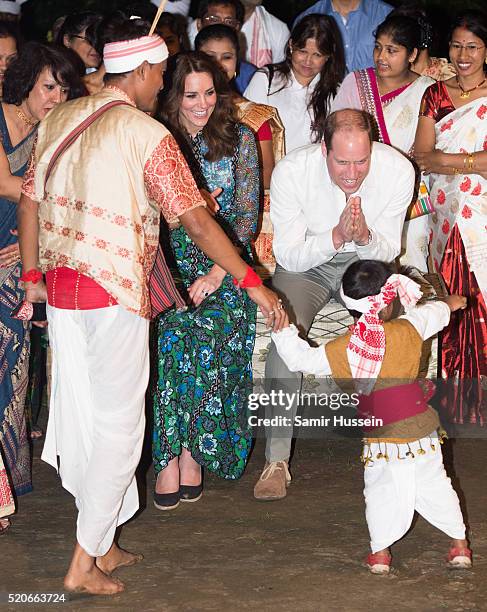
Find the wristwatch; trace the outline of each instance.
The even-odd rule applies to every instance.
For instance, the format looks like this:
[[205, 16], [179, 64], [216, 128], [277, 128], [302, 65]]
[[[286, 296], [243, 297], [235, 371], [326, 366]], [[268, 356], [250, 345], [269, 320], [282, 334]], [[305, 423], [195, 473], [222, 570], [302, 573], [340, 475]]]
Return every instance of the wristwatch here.
[[363, 244], [359, 244], [357, 243], [358, 246], [365, 246], [369, 245], [372, 241], [372, 233], [370, 229], [368, 231], [368, 237], [367, 242]]

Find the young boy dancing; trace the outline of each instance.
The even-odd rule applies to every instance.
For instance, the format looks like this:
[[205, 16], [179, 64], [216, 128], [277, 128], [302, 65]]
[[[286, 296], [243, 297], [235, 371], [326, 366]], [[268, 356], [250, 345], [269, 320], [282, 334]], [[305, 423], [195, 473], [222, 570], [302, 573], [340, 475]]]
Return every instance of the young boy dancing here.
[[[440, 425], [437, 412], [426, 403], [433, 393], [420, 385], [417, 379], [423, 340], [429, 338], [448, 325], [451, 312], [466, 308], [466, 298], [453, 294], [444, 300], [415, 306], [422, 295], [419, 285], [405, 276], [395, 273], [392, 266], [379, 261], [361, 260], [352, 264], [343, 275], [341, 298], [356, 321], [353, 331], [329, 342], [323, 347], [314, 348], [298, 336], [298, 330], [292, 325], [271, 336], [281, 357], [292, 371], [301, 371], [321, 376], [332, 375], [337, 381], [350, 380], [360, 396], [359, 417], [364, 418], [376, 417], [370, 422], [382, 422], [380, 427], [366, 429], [363, 453], [366, 513], [372, 551], [366, 560], [370, 571], [376, 574], [388, 573], [391, 565], [390, 546], [404, 536], [410, 527], [415, 510], [452, 539], [447, 559], [448, 565], [454, 568], [471, 568], [471, 551], [465, 538], [465, 528], [458, 498], [444, 469], [437, 431]], [[393, 319], [394, 303], [398, 297], [407, 314]]]

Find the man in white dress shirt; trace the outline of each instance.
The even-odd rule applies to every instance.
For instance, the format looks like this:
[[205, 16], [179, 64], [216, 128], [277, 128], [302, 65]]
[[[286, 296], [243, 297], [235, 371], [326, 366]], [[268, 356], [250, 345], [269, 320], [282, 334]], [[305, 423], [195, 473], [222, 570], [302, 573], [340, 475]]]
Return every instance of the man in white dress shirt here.
[[[307, 334], [318, 312], [334, 297], [338, 299], [342, 276], [349, 265], [357, 259], [375, 259], [391, 263], [400, 253], [402, 229], [406, 210], [412, 199], [415, 177], [413, 166], [405, 157], [390, 146], [372, 141], [372, 123], [369, 114], [357, 110], [345, 109], [331, 114], [327, 120], [323, 143], [300, 148], [287, 155], [274, 169], [271, 185], [271, 219], [274, 229], [273, 247], [277, 265], [272, 285], [286, 303], [290, 318], [303, 334]], [[269, 427], [266, 432], [266, 465], [253, 493], [258, 500], [272, 500], [284, 498], [291, 479], [288, 468], [293, 427], [281, 428]], [[301, 376], [288, 370], [272, 342], [266, 365], [265, 378], [266, 392], [282, 391], [295, 398], [301, 387]], [[273, 406], [267, 416], [285, 415], [283, 406]], [[286, 415], [293, 421], [298, 407], [294, 401]]]

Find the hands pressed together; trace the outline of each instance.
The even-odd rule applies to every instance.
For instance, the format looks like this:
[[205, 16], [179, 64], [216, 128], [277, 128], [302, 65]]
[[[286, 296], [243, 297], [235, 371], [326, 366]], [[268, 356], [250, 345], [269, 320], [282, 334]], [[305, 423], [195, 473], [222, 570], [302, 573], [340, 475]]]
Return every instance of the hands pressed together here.
[[333, 230], [333, 240], [335, 248], [338, 249], [348, 242], [354, 242], [360, 246], [368, 245], [370, 234], [369, 229], [363, 212], [361, 206], [361, 200], [360, 196], [351, 196], [348, 200], [346, 205], [340, 217], [339, 222]]

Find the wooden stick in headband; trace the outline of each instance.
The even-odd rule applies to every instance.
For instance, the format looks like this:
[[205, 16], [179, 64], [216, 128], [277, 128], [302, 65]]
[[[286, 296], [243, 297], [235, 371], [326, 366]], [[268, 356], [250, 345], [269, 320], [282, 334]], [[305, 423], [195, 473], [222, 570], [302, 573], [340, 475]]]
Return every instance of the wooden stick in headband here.
[[158, 10], [151, 27], [149, 34], [149, 37], [153, 35], [158, 23], [161, 16], [164, 11], [166, 5], [168, 0], [162, 0]]

